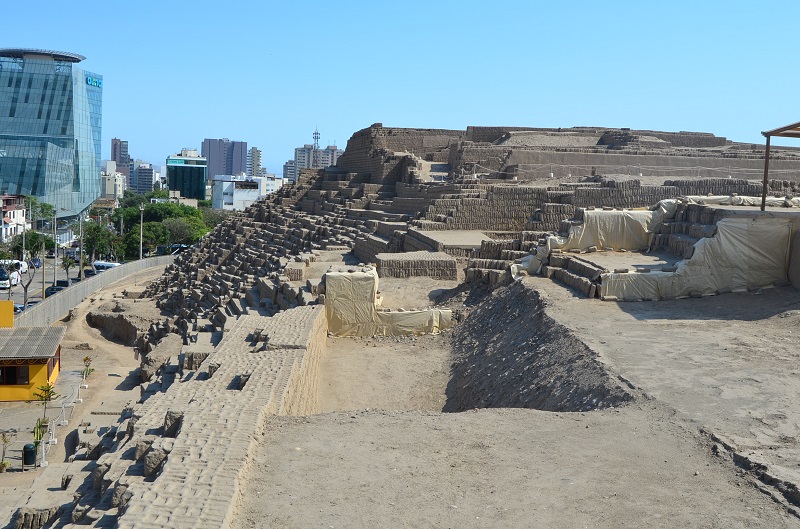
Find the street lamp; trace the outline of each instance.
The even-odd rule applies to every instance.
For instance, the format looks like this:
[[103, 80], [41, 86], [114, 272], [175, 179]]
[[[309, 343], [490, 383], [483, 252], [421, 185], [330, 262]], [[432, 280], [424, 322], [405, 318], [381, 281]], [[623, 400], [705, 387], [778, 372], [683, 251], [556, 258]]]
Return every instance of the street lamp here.
[[[55, 207], [53, 209], [53, 229], [54, 255], [53, 262], [54, 266], [53, 279], [53, 287], [57, 286], [56, 285], [56, 273], [58, 266], [58, 253], [57, 230], [57, 213]], [[42, 266], [44, 267], [44, 262]]]
[[143, 213], [145, 209], [145, 205], [143, 203], [139, 205], [140, 215], [140, 246], [139, 259], [142, 260], [143, 256]]
[[83, 220], [84, 214], [82, 211], [79, 215], [79, 223], [80, 239], [78, 261], [79, 270], [78, 271], [78, 281], [82, 281], [83, 277], [83, 261], [84, 247], [83, 242], [84, 238], [83, 229]]

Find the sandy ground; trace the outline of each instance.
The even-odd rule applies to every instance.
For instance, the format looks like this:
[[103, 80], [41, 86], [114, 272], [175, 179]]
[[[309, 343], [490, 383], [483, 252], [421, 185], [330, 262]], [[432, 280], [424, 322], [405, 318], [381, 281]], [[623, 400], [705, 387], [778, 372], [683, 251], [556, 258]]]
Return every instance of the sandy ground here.
[[529, 282], [550, 296], [552, 317], [567, 325], [607, 363], [611, 369], [648, 393], [694, 420], [698, 425], [724, 437], [752, 460], [765, 463], [784, 479], [800, 484], [800, 389], [797, 338], [800, 326], [800, 291], [791, 287], [777, 288], [698, 299], [631, 303], [613, 303], [575, 298], [570, 291], [541, 278], [527, 278]]
[[[700, 299], [620, 304], [579, 298], [567, 289], [543, 278], [526, 278], [525, 283], [545, 293], [549, 315], [572, 330], [597, 353], [609, 371], [633, 383], [634, 402], [620, 408], [583, 413], [558, 413], [519, 409], [495, 409], [442, 414], [450, 372], [450, 333], [421, 337], [353, 339], [329, 337], [320, 368], [321, 414], [305, 417], [269, 417], [233, 521], [234, 528], [383, 527], [765, 527], [800, 527], [800, 519], [771, 497], [753, 474], [739, 469], [711, 437], [712, 432], [754, 461], [762, 461], [779, 475], [796, 483], [800, 413], [796, 408], [800, 390], [794, 365], [799, 354], [793, 334], [800, 323], [800, 292], [786, 288]], [[92, 343], [95, 373], [69, 428], [91, 418], [94, 410], [120, 409], [137, 395], [131, 374], [138, 364], [130, 348], [111, 344], [84, 323], [86, 310], [105, 302], [126, 285], [118, 283], [78, 307], [77, 318], [68, 323], [67, 343]], [[385, 307], [424, 307], [455, 283], [417, 279], [380, 281]], [[36, 472], [2, 477], [23, 480], [0, 489], [0, 507], [24, 494]], [[84, 350], [65, 351], [64, 370], [79, 369]], [[51, 451], [51, 462], [66, 455], [62, 446]], [[151, 272], [125, 282], [143, 282], [159, 273]], [[142, 314], [155, 309], [148, 303], [141, 303]], [[335, 255], [324, 266], [337, 262]]]
[[[798, 422], [792, 403], [797, 401], [795, 373], [785, 367], [796, 356], [788, 330], [800, 316], [800, 293], [791, 289], [660, 303], [618, 304], [578, 298], [571, 291], [543, 278], [528, 278], [548, 299], [549, 313], [588, 343], [612, 372], [632, 381], [636, 401], [621, 408], [583, 413], [551, 413], [532, 410], [493, 409], [449, 414], [435, 412], [444, 398], [448, 376], [449, 335], [412, 339], [330, 339], [321, 367], [321, 403], [326, 414], [300, 418], [270, 417], [233, 527], [609, 527], [800, 527], [799, 519], [761, 490], [769, 490], [751, 474], [736, 467], [726, 452], [710, 438], [713, 432], [753, 457], [766, 452], [790, 471], [798, 460], [793, 450]], [[415, 280], [381, 288], [412, 304], [424, 303], [436, 285]]]
[[[77, 306], [72, 321], [54, 323], [67, 328], [62, 348], [62, 372], [56, 384], [56, 390], [67, 401], [72, 401], [71, 397], [79, 385], [84, 356], [91, 356], [93, 372], [87, 381], [89, 388], [80, 390], [81, 403], [76, 404], [69, 417], [69, 425], [58, 427], [56, 431], [58, 442], [49, 449], [47, 459], [50, 464], [48, 474], [60, 476], [52, 467], [66, 461], [68, 456], [74, 451], [76, 439], [74, 431], [82, 423], [102, 424], [117, 421], [120, 417], [103, 414], [110, 411], [121, 411], [128, 402], [138, 399], [138, 377], [135, 372], [139, 365], [132, 348], [109, 342], [100, 335], [99, 331], [88, 326], [84, 317], [88, 311], [103, 303], [130, 286], [143, 284], [159, 276], [164, 270], [154, 269], [140, 272], [106, 287]], [[0, 416], [0, 429], [14, 428], [19, 431], [14, 447], [21, 449], [21, 445], [32, 440], [32, 434], [28, 433], [42, 413], [42, 407], [34, 403], [1, 403], [0, 408], [4, 411]], [[14, 504], [26, 495], [34, 480], [43, 474], [45, 469], [39, 468], [22, 472], [18, 471], [19, 454], [14, 454], [11, 462], [15, 464], [13, 470], [0, 477], [0, 513], [10, 512]], [[142, 314], [158, 314], [153, 303], [141, 303]], [[37, 487], [57, 487], [60, 483], [37, 483]], [[54, 418], [60, 414], [59, 408], [48, 411], [48, 416]], [[91, 344], [92, 350], [76, 348], [85, 343]]]
[[530, 410], [485, 410], [455, 414], [423, 414], [412, 412], [371, 412], [327, 414], [303, 418], [273, 417], [268, 420], [265, 437], [256, 458], [254, 473], [260, 477], [244, 486], [244, 505], [232, 526], [236, 528], [313, 528], [422, 527], [460, 528], [595, 527], [643, 527], [766, 528], [797, 527], [796, 519], [782, 511], [767, 497], [714, 456], [693, 429], [654, 403], [586, 414], [555, 414]]

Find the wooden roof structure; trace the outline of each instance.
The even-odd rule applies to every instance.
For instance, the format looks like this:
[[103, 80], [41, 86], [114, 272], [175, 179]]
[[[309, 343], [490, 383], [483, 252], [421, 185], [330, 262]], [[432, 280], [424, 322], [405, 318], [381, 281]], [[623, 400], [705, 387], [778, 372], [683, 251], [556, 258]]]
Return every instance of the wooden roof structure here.
[[769, 154], [770, 156], [770, 140], [772, 136], [796, 138], [800, 138], [800, 122], [799, 122], [767, 131], [763, 131], [762, 135], [766, 137], [765, 160], [762, 193], [761, 211], [765, 210], [767, 190], [768, 186]]

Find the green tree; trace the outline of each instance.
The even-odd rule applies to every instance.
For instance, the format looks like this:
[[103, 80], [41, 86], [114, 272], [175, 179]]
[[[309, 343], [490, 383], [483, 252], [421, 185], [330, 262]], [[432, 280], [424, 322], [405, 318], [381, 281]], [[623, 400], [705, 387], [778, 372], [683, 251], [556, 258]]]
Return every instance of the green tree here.
[[120, 199], [119, 204], [120, 208], [126, 209], [130, 208], [134, 208], [138, 210], [138, 206], [141, 204], [146, 204], [148, 201], [145, 195], [129, 190], [125, 190], [122, 198]]
[[62, 258], [61, 266], [65, 271], [67, 278], [69, 278], [69, 269], [76, 265], [76, 261], [72, 257], [66, 256]]
[[145, 222], [143, 225], [143, 235], [142, 239], [143, 243], [143, 247], [148, 253], [152, 253], [158, 245], [166, 244], [168, 239], [167, 230], [163, 223], [159, 222]]
[[55, 386], [48, 382], [37, 388], [38, 392], [33, 393], [33, 396], [43, 404], [44, 408], [44, 413], [43, 418], [46, 419], [47, 417], [47, 409], [48, 403], [59, 398], [62, 396], [55, 391]]
[[40, 202], [38, 198], [34, 196], [29, 196], [25, 195], [25, 202], [26, 208], [30, 211], [29, 218], [33, 220], [38, 220], [40, 223], [53, 218], [55, 209], [50, 203]]
[[97, 255], [106, 255], [111, 253], [111, 242], [114, 235], [109, 229], [97, 222], [88, 222], [84, 224], [84, 245], [87, 252], [90, 257], [90, 262], [94, 262]]
[[148, 202], [153, 198], [169, 199], [169, 193], [167, 190], [163, 190], [159, 188], [152, 191], [148, 192], [144, 195]]
[[210, 230], [221, 223], [234, 212], [220, 209], [210, 209], [202, 208], [200, 210], [202, 218], [207, 228]]
[[24, 242], [25, 253], [31, 257], [37, 257], [41, 251], [43, 246], [47, 249], [51, 249], [55, 248], [55, 244], [53, 240], [50, 236], [44, 235], [38, 232], [29, 230], [25, 232], [25, 237], [21, 233], [13, 237], [11, 244], [11, 249], [14, 255], [18, 256], [22, 260], [23, 250], [23, 238]]
[[165, 227], [167, 231], [167, 240], [168, 244], [192, 244], [198, 241], [208, 230], [204, 222], [200, 219], [196, 217], [178, 217], [176, 218], [167, 218], [162, 223]]

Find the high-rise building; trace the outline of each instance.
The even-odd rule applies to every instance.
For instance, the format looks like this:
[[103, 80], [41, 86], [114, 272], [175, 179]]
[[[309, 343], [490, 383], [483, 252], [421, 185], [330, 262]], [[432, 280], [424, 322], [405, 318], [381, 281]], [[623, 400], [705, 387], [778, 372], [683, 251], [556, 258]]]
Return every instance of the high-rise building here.
[[302, 147], [296, 148], [295, 151], [294, 159], [287, 162], [284, 166], [284, 179], [295, 183], [299, 174], [299, 170], [304, 168], [321, 169], [335, 165], [338, 158], [345, 152], [334, 145], [330, 145], [324, 149], [320, 149], [318, 141], [320, 137], [319, 132], [315, 130], [313, 136], [314, 140], [314, 144], [306, 144]]
[[262, 151], [254, 146], [247, 151], [247, 176], [263, 176], [265, 172], [264, 168], [262, 166]]
[[217, 175], [232, 175], [245, 174], [247, 169], [247, 143], [239, 141], [232, 141], [226, 138], [220, 139], [203, 139], [201, 155], [207, 159], [208, 177], [211, 178]]
[[283, 180], [287, 182], [296, 182], [297, 178], [297, 170], [294, 159], [287, 161], [283, 166]]
[[125, 176], [126, 182], [126, 186], [130, 187], [132, 182], [131, 181], [130, 166], [131, 160], [128, 149], [128, 142], [117, 138], [112, 138], [111, 142], [111, 160], [116, 162], [117, 170]]
[[135, 170], [136, 178], [136, 186], [134, 190], [138, 193], [143, 194], [147, 193], [153, 190], [153, 186], [155, 173], [152, 164], [148, 163], [138, 163]]
[[180, 154], [169, 156], [166, 161], [167, 186], [170, 192], [177, 191], [185, 198], [193, 198], [199, 200], [207, 200], [207, 159], [198, 155], [196, 149], [182, 149]]
[[0, 194], [22, 194], [35, 196], [41, 201], [53, 205], [59, 217], [75, 216], [86, 209], [100, 195], [102, 103], [103, 76], [83, 70], [76, 65], [86, 58], [77, 54], [45, 50], [31, 49], [1, 48], [0, 53]]

